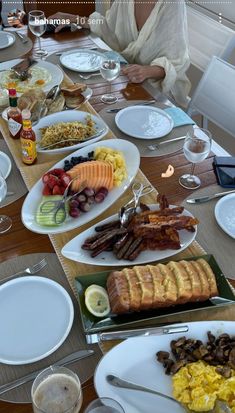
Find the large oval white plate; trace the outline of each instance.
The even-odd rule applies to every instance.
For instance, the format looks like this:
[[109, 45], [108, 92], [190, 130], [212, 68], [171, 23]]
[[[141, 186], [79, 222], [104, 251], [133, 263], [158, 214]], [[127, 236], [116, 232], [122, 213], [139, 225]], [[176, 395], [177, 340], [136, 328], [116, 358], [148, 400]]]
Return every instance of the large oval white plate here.
[[[51, 76], [51, 80], [42, 87], [43, 92], [48, 92], [53, 86], [58, 85], [62, 82], [63, 78], [63, 73], [61, 69], [56, 65], [46, 61], [40, 60], [39, 62], [34, 65], [45, 69], [49, 72]], [[6, 62], [5, 61], [2, 68], [1, 66], [1, 70], [8, 70], [10, 69], [15, 65], [22, 61], [24, 59], [16, 59]], [[17, 92], [17, 94], [19, 97], [22, 93]], [[0, 74], [0, 85], [1, 83], [1, 72]]]
[[47, 278], [36, 276], [26, 276], [12, 280], [0, 286], [0, 329], [1, 333], [0, 348], [0, 363], [18, 365], [31, 363], [43, 359], [55, 351], [64, 341], [68, 335], [72, 326], [74, 315], [73, 303], [68, 293], [61, 285], [54, 281]]
[[91, 145], [85, 147], [67, 156], [54, 165], [51, 169], [58, 168], [62, 168], [64, 165], [64, 160], [69, 159], [73, 156], [85, 156], [99, 146], [109, 147], [123, 152], [127, 167], [127, 179], [123, 182], [121, 186], [113, 188], [101, 204], [95, 204], [93, 208], [89, 212], [81, 214], [80, 218], [74, 218], [68, 217], [64, 223], [57, 227], [41, 226], [36, 223], [35, 218], [36, 211], [42, 197], [43, 184], [41, 179], [35, 184], [28, 194], [22, 207], [21, 218], [24, 225], [30, 230], [37, 233], [45, 234], [62, 233], [80, 227], [98, 216], [113, 204], [124, 192], [130, 185], [138, 171], [140, 160], [139, 152], [135, 145], [127, 141], [119, 139], [109, 139], [101, 142], [97, 142]]
[[38, 124], [34, 127], [34, 131], [36, 135], [37, 142], [41, 140], [41, 135], [40, 128], [48, 126], [61, 122], [67, 122], [80, 121], [84, 122], [89, 114], [94, 121], [96, 127], [98, 131], [104, 128], [104, 132], [99, 136], [93, 139], [79, 143], [75, 145], [62, 148], [44, 150], [37, 145], [37, 152], [42, 152], [45, 154], [53, 154], [70, 152], [75, 150], [86, 146], [98, 141], [102, 139], [108, 131], [108, 127], [107, 126], [102, 119], [96, 116], [83, 111], [73, 110], [66, 110], [49, 115], [42, 118]]
[[11, 171], [12, 165], [11, 161], [8, 155], [1, 151], [0, 152], [0, 169], [5, 179], [8, 177]]
[[[81, 249], [82, 245], [87, 238], [95, 234], [95, 227], [112, 221], [118, 218], [118, 214], [116, 214], [94, 225], [81, 233], [68, 242], [62, 249], [61, 252], [63, 256], [77, 262], [93, 265], [112, 266], [118, 266], [137, 265], [147, 263], [164, 259], [179, 253], [188, 247], [196, 237], [197, 229], [195, 227], [195, 232], [191, 232], [184, 230], [179, 231], [180, 238], [180, 242], [182, 246], [179, 250], [168, 249], [164, 250], [157, 250], [153, 251], [149, 250], [141, 252], [139, 256], [133, 261], [123, 260], [118, 260], [111, 251], [106, 251], [93, 258], [90, 256], [90, 251]], [[151, 210], [158, 210], [157, 205], [149, 205]], [[192, 215], [188, 210], [184, 210], [183, 214], [193, 217]]]
[[60, 61], [63, 66], [71, 70], [78, 72], [93, 72], [99, 70], [101, 64], [105, 57], [102, 53], [93, 50], [85, 49], [76, 49], [63, 53], [60, 58]]
[[221, 198], [217, 203], [215, 207], [215, 212], [214, 210], [216, 220], [218, 224], [222, 229], [225, 232], [230, 236], [235, 239], [235, 194], [230, 194]]
[[147, 107], [143, 105], [136, 106], [131, 106], [123, 109], [116, 114], [115, 119], [116, 124], [119, 129], [126, 134], [133, 137], [143, 139], [151, 139], [160, 138], [168, 134], [172, 129], [174, 125], [173, 120], [165, 111], [152, 106]]
[[0, 49], [8, 48], [9, 47], [13, 44], [14, 44], [16, 39], [14, 34], [4, 31], [0, 31]]
[[161, 392], [172, 397], [172, 381], [171, 376], [165, 375], [162, 365], [156, 361], [156, 352], [161, 350], [170, 351], [170, 342], [177, 339], [182, 336], [198, 339], [203, 341], [207, 341], [207, 331], [211, 331], [216, 336], [223, 333], [235, 334], [235, 322], [225, 321], [201, 321], [197, 322], [187, 323], [189, 330], [187, 333], [172, 334], [157, 336], [151, 336], [131, 338], [114, 347], [102, 358], [96, 369], [94, 381], [95, 387], [99, 397], [108, 397], [113, 398], [119, 402], [127, 413], [164, 413], [168, 412], [181, 413], [185, 413], [185, 410], [176, 404], [155, 395], [137, 391], [118, 388], [111, 385], [106, 381], [106, 375], [111, 374], [117, 375], [122, 378], [153, 389]]

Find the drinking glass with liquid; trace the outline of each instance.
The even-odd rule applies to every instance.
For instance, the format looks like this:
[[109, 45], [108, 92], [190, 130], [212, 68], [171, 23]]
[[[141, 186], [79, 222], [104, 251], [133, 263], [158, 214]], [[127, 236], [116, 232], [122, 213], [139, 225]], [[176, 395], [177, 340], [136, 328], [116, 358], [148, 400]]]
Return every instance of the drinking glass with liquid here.
[[199, 128], [194, 128], [193, 132], [188, 132], [185, 139], [183, 147], [184, 154], [186, 158], [192, 163], [191, 173], [184, 174], [179, 178], [179, 182], [184, 188], [189, 189], [195, 189], [200, 187], [201, 183], [200, 178], [194, 174], [195, 165], [201, 162], [206, 159], [210, 152], [211, 148], [212, 141], [212, 137], [211, 133], [207, 130]]
[[45, 33], [46, 29], [46, 20], [44, 12], [39, 10], [34, 10], [29, 12], [28, 19], [28, 25], [30, 30], [38, 39], [39, 45], [39, 49], [34, 52], [34, 56], [37, 57], [41, 58], [47, 56], [48, 53], [43, 49], [41, 47], [41, 41], [40, 37]]
[[51, 366], [44, 370], [37, 376], [32, 385], [31, 394], [33, 409], [34, 413], [77, 413], [80, 411], [82, 404], [82, 393], [80, 380], [76, 374], [70, 370], [64, 367], [55, 366]]
[[116, 79], [119, 75], [120, 71], [120, 63], [114, 60], [107, 60], [103, 61], [100, 67], [100, 72], [102, 77], [109, 82], [110, 86], [110, 93], [103, 95], [102, 94], [101, 101], [104, 103], [111, 104], [115, 103], [118, 99], [117, 96], [113, 95], [111, 92], [111, 82]]
[[95, 400], [90, 403], [89, 406], [85, 409], [84, 413], [125, 413], [125, 412], [121, 405], [115, 400], [111, 398], [106, 397], [102, 397]]

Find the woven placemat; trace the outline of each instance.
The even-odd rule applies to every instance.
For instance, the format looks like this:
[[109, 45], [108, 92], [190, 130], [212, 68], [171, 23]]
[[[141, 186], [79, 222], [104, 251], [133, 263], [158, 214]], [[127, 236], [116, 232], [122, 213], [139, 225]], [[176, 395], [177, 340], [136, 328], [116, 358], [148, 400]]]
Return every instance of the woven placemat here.
[[[201, 204], [190, 204], [184, 201], [183, 204], [192, 214], [198, 218], [200, 223], [198, 227], [197, 239], [201, 246], [206, 249], [209, 254], [213, 254], [218, 262], [221, 269], [228, 278], [235, 279], [235, 240], [224, 232], [217, 223], [214, 214], [214, 209], [218, 198]], [[227, 191], [228, 189], [215, 184], [209, 187], [200, 189], [192, 193], [188, 198], [196, 198], [202, 196], [215, 194], [215, 193]]]
[[5, 198], [6, 199], [1, 202], [1, 207], [7, 206], [8, 205], [14, 202], [20, 198], [28, 192], [27, 188], [23, 180], [14, 160], [4, 140], [0, 138], [0, 151], [1, 151], [8, 155], [11, 161], [12, 165], [11, 171], [6, 181], [7, 181], [7, 188], [9, 192], [14, 192], [14, 194]]
[[2, 62], [14, 59], [21, 57], [27, 53], [32, 49], [32, 42], [30, 38], [26, 38], [29, 40], [25, 43], [23, 43], [16, 33], [17, 32], [10, 31], [10, 33], [14, 34], [16, 39], [14, 44], [11, 46], [7, 48], [1, 50], [0, 55], [0, 62]]
[[[56, 350], [53, 354], [40, 361], [28, 365], [16, 366], [7, 365], [0, 363], [0, 385], [4, 384], [21, 377], [29, 373], [39, 369], [43, 369], [52, 364], [56, 364], [56, 361], [61, 359], [61, 358], [78, 350], [87, 348], [95, 350], [95, 354], [89, 357], [67, 366], [78, 375], [82, 383], [93, 375], [97, 364], [101, 357], [101, 353], [98, 346], [87, 346], [81, 323], [78, 304], [70, 288], [56, 254], [44, 253], [37, 254], [31, 254], [17, 257], [0, 264], [0, 279], [1, 279], [40, 261], [41, 259], [46, 258], [47, 262], [47, 266], [42, 269], [37, 275], [44, 276], [57, 282], [67, 290], [73, 302], [74, 308], [74, 322], [71, 330], [67, 338], [60, 348]], [[0, 396], [1, 399], [12, 402], [30, 402], [30, 393], [32, 382], [19, 387]]]
[[[141, 157], [155, 157], [164, 156], [181, 151], [183, 146], [183, 140], [178, 141], [163, 145], [156, 150], [152, 151], [147, 147], [150, 145], [157, 144], [166, 140], [171, 139], [182, 136], [184, 136], [193, 129], [192, 125], [188, 125], [175, 128], [166, 136], [160, 139], [146, 139], [148, 140], [134, 138], [127, 135], [118, 129], [115, 122], [116, 113], [107, 113], [107, 107], [99, 111], [99, 114], [109, 127], [116, 137], [127, 140], [131, 142], [136, 145], [140, 153]], [[136, 105], [137, 103], [141, 103], [141, 101], [133, 101], [129, 100], [129, 101], [119, 103], [112, 105], [112, 109], [122, 107], [128, 107], [132, 105]], [[167, 106], [161, 103], [157, 102], [150, 105], [162, 109], [168, 108]]]

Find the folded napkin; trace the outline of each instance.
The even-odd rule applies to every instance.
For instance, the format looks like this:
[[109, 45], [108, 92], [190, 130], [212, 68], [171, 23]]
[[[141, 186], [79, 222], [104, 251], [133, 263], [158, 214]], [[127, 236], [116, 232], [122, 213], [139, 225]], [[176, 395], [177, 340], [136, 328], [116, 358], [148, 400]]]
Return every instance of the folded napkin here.
[[213, 165], [217, 179], [218, 183], [223, 187], [228, 188], [235, 188], [235, 157], [230, 156], [232, 157], [227, 156], [223, 157], [219, 156], [215, 156], [214, 159]]
[[194, 125], [195, 123], [183, 110], [177, 107], [172, 107], [170, 108], [164, 109], [171, 117], [172, 118], [174, 123], [174, 127], [177, 127], [185, 125]]
[[111, 50], [111, 51], [104, 52], [104, 53], [107, 58], [107, 59], [114, 60], [118, 61], [120, 64], [128, 64], [127, 60], [120, 54], [117, 52]]

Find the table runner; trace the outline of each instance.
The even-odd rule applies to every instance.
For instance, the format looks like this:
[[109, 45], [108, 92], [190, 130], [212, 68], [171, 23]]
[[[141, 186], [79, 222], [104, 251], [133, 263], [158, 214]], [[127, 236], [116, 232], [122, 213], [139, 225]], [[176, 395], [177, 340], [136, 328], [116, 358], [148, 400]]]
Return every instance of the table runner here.
[[13, 34], [14, 34], [16, 39], [14, 44], [11, 46], [7, 48], [1, 50], [0, 55], [0, 62], [2, 62], [22, 57], [24, 55], [29, 52], [32, 48], [33, 43], [32, 42], [30, 38], [29, 37], [27, 43], [23, 43], [21, 39], [18, 36], [15, 31], [8, 31]]
[[14, 192], [14, 194], [10, 196], [5, 198], [6, 199], [1, 202], [1, 207], [5, 207], [5, 206], [9, 205], [17, 200], [27, 193], [27, 188], [21, 176], [19, 171], [16, 166], [15, 162], [4, 140], [0, 138], [0, 151], [1, 151], [7, 154], [11, 160], [12, 164], [12, 168], [10, 174], [7, 179], [7, 187], [8, 191]]
[[[198, 230], [197, 239], [202, 247], [206, 249], [209, 254], [213, 254], [224, 274], [229, 278], [235, 279], [235, 240], [224, 232], [217, 223], [214, 214], [214, 208], [219, 199], [215, 199], [201, 204], [190, 204], [184, 201], [183, 204], [191, 213], [199, 219], [199, 222], [204, 223], [198, 225]], [[196, 198], [202, 196], [210, 195], [215, 193], [228, 191], [228, 189], [215, 184], [209, 187], [200, 189], [192, 193], [188, 198]]]
[[[127, 140], [131, 142], [136, 145], [139, 150], [141, 157], [148, 157], [165, 156], [182, 150], [183, 145], [183, 141], [172, 142], [169, 146], [168, 144], [162, 146], [159, 150], [152, 151], [147, 148], [148, 145], [153, 145], [160, 142], [182, 136], [186, 136], [187, 132], [194, 130], [191, 125], [187, 125], [175, 128], [173, 128], [171, 132], [159, 140], [160, 139], [146, 139], [148, 140], [134, 138], [120, 131], [115, 122], [115, 113], [107, 113], [107, 107], [106, 107], [100, 111], [99, 114], [102, 118], [105, 121], [116, 137]], [[115, 104], [110, 107], [112, 108], [127, 107], [142, 102], [129, 100], [128, 101]], [[151, 105], [161, 109], [169, 107], [161, 103], [157, 102]]]
[[[61, 250], [64, 245], [77, 235], [95, 223], [117, 212], [124, 203], [132, 196], [130, 187], [117, 202], [101, 215], [89, 223], [81, 227], [65, 233], [53, 235], [50, 235], [49, 237], [61, 263], [74, 294], [77, 296], [74, 279], [77, 275], [85, 275], [89, 273], [94, 273], [105, 269], [107, 270], [111, 268], [107, 267], [104, 267], [88, 265], [72, 261], [65, 258], [61, 255]], [[16, 161], [28, 189], [31, 189], [35, 182], [40, 179], [43, 173], [55, 164], [60, 159], [65, 158], [63, 154], [52, 156], [43, 154], [39, 154], [37, 165], [30, 166], [26, 166], [22, 163], [20, 155], [20, 143], [9, 138], [6, 122], [0, 119], [0, 129]], [[195, 240], [188, 248], [181, 253], [173, 256], [172, 259], [177, 258], [181, 258], [198, 255], [201, 255], [205, 252]], [[221, 309], [215, 310], [215, 313], [223, 315], [226, 314], [226, 319], [234, 319], [228, 317], [234, 317], [233, 311]], [[153, 203], [156, 201], [156, 190], [143, 199], [144, 202]], [[148, 184], [149, 182], [142, 172], [140, 170], [134, 180]], [[98, 115], [96, 112], [88, 102], [79, 109]], [[187, 314], [186, 319], [194, 320], [198, 319], [197, 312], [195, 313]], [[115, 137], [110, 130], [104, 139]], [[63, 82], [67, 83], [72, 82], [66, 75]], [[171, 317], [167, 319], [173, 320], [175, 316]], [[180, 318], [184, 321], [184, 315]]]
[[[7, 365], [0, 363], [0, 385], [6, 383], [23, 376], [38, 369], [42, 369], [52, 364], [56, 363], [56, 361], [69, 354], [80, 349], [88, 348], [83, 332], [79, 312], [78, 304], [70, 289], [62, 268], [56, 255], [52, 253], [40, 253], [38, 254], [30, 254], [13, 258], [0, 264], [0, 280], [7, 276], [38, 262], [45, 257], [47, 261], [47, 266], [42, 269], [37, 275], [45, 276], [61, 284], [69, 293], [73, 302], [74, 308], [74, 322], [71, 330], [67, 338], [61, 346], [51, 355], [40, 361], [26, 365], [18, 366]], [[89, 357], [67, 366], [77, 373], [82, 383], [86, 382], [93, 374], [96, 366], [101, 356], [101, 354], [97, 346], [88, 347], [95, 350], [95, 354]], [[30, 393], [32, 382], [30, 382], [25, 385], [4, 394], [0, 396], [2, 400], [17, 402], [30, 402]]]

